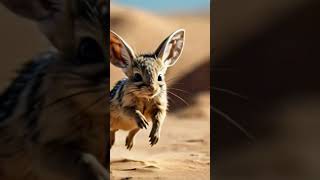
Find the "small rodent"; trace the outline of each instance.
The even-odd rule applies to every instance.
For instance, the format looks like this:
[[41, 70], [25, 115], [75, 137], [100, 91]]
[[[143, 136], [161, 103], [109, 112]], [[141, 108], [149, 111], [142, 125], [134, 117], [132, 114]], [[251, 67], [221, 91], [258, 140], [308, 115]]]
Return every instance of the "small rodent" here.
[[168, 106], [167, 93], [167, 89], [165, 79], [165, 75], [167, 68], [173, 66], [179, 58], [183, 49], [185, 38], [185, 30], [179, 29], [166, 38], [160, 45], [154, 53], [137, 55], [127, 43], [118, 35], [111, 31], [110, 34], [110, 60], [112, 64], [119, 68], [121, 68], [127, 77], [124, 79], [117, 82], [115, 87], [111, 90], [110, 99], [110, 150], [115, 141], [115, 135], [116, 131], [121, 130], [129, 131], [126, 141], [126, 146], [130, 151], [133, 146], [134, 142], [134, 137], [139, 130], [145, 128], [145, 130], [151, 121], [152, 123], [152, 128], [149, 136], [149, 140], [151, 147], [159, 141], [161, 128], [165, 118]]

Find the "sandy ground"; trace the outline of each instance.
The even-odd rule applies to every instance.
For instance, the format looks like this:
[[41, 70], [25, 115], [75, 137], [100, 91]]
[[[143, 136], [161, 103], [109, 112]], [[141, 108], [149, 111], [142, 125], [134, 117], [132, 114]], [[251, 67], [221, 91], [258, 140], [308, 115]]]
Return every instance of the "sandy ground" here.
[[111, 163], [112, 179], [167, 179], [210, 179], [210, 112], [208, 108], [210, 102], [208, 98], [209, 94], [203, 94], [196, 99], [198, 99], [194, 106], [191, 106], [175, 113], [169, 113], [163, 127], [159, 143], [152, 147], [149, 145], [148, 138], [151, 127], [146, 130], [142, 130], [137, 134], [135, 144], [132, 150], [130, 151], [125, 148], [125, 138], [128, 132], [119, 131], [116, 136], [116, 142], [111, 151]]
[[167, 118], [162, 131], [159, 143], [151, 148], [148, 142], [148, 135], [150, 128], [147, 130], [143, 130], [137, 134], [135, 144], [132, 150], [130, 151], [126, 149], [124, 144], [125, 142], [126, 132], [118, 132], [115, 145], [111, 151], [111, 163], [112, 179], [160, 179], [209, 179], [210, 175], [210, 141], [208, 137], [210, 137], [210, 130], [208, 127], [208, 119], [199, 119], [195, 120], [186, 118], [182, 119], [170, 114]]

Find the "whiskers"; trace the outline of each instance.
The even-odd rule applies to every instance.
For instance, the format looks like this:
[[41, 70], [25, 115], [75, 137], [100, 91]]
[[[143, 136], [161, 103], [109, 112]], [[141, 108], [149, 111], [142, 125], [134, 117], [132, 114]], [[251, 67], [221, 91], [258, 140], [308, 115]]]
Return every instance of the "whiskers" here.
[[71, 98], [78, 96], [92, 93], [96, 93], [104, 91], [108, 91], [106, 89], [106, 87], [102, 86], [104, 87], [100, 87], [89, 89], [87, 89], [75, 92], [70, 94], [57, 99], [52, 102], [47, 104], [42, 107], [45, 109], [46, 109], [52, 106], [65, 101]]
[[[226, 113], [212, 106], [210, 106], [210, 109], [214, 112], [218, 114], [218, 115], [222, 117], [237, 128], [248, 138], [252, 141], [255, 141], [255, 137], [251, 134], [242, 126], [235, 120], [232, 118]], [[246, 96], [241, 95], [241, 94], [229, 89], [219, 88], [215, 87], [211, 87], [213, 90], [227, 94], [241, 99], [247, 101], [250, 99]]]
[[[173, 91], [177, 91], [190, 95], [192, 94], [187, 91], [182, 89], [181, 89], [173, 87], [168, 87], [167, 90], [167, 92], [177, 98], [186, 105], [189, 106], [190, 104], [184, 99], [180, 96], [173, 92]], [[167, 82], [167, 83], [174, 80], [178, 79], [178, 77], [174, 77], [165, 81]], [[176, 84], [184, 84], [182, 83], [173, 83]], [[170, 97], [169, 100], [171, 100]]]
[[214, 112], [221, 116], [233, 125], [238, 128], [241, 132], [245, 134], [245, 136], [249, 138], [252, 141], [256, 140], [255, 139], [255, 137], [249, 133], [249, 132], [233, 119], [228, 115], [222, 111], [218, 109], [211, 106], [210, 105], [210, 109], [214, 111], [212, 112]]
[[[82, 73], [71, 71], [65, 72], [67, 71], [55, 71], [51, 72], [47, 72], [47, 77], [51, 79], [54, 79], [62, 82], [63, 84], [63, 89], [66, 90], [70, 90], [70, 88], [73, 92], [64, 96], [61, 97], [49, 103], [42, 106], [43, 110], [47, 109], [55, 105], [57, 105], [77, 96], [80, 96], [88, 94], [92, 94], [102, 92], [107, 92], [107, 83], [103, 81], [98, 83], [86, 78]], [[83, 90], [78, 90], [81, 89]]]
[[217, 91], [231, 95], [247, 101], [248, 101], [248, 97], [246, 96], [244, 96], [234, 91], [227, 89], [220, 88], [214, 87], [212, 87], [212, 89]]
[[186, 105], [189, 106], [189, 103], [184, 99], [178, 95], [168, 90], [166, 91], [180, 100]]
[[[232, 118], [226, 113], [212, 106], [210, 106], [210, 109], [215, 113], [216, 113], [223, 118], [240, 130], [244, 135], [252, 141], [256, 140], [255, 139], [255, 137], [251, 134], [242, 126], [235, 120]], [[232, 90], [228, 89], [221, 88], [215, 87], [212, 86], [213, 91], [220, 92], [240, 99], [246, 101], [250, 100], [249, 99], [248, 97], [241, 94]], [[187, 102], [180, 96], [179, 96], [171, 91], [178, 91], [187, 95], [192, 95], [191, 93], [185, 90], [174, 87], [168, 87], [168, 90], [172, 90], [168, 92], [182, 101], [186, 104]], [[183, 86], [183, 83], [173, 83], [176, 84], [182, 84]], [[173, 78], [169, 80], [172, 80], [176, 78]]]
[[[93, 93], [97, 93], [106, 92], [101, 95], [96, 97], [97, 98], [92, 98], [89, 103], [84, 106], [78, 108], [78, 110], [73, 114], [67, 118], [67, 121], [72, 120], [79, 118], [85, 114], [92, 108], [93, 108], [97, 105], [103, 101], [105, 101], [105, 107], [100, 107], [100, 109], [107, 109], [107, 104], [108, 99], [107, 96], [108, 96], [106, 87], [95, 87], [97, 88], [88, 89], [80, 91], [75, 92], [63, 97], [59, 98], [43, 107], [46, 109], [64, 102], [72, 98], [79, 96], [81, 96]], [[107, 110], [106, 111], [106, 115], [107, 114]]]
[[[107, 99], [105, 95], [102, 96], [100, 96], [87, 105], [83, 108], [81, 109], [69, 118], [69, 120], [73, 120], [80, 117], [84, 114], [86, 114], [88, 110], [89, 110], [98, 104], [103, 101], [106, 101], [107, 103], [108, 97]], [[104, 107], [105, 109], [108, 107]]]

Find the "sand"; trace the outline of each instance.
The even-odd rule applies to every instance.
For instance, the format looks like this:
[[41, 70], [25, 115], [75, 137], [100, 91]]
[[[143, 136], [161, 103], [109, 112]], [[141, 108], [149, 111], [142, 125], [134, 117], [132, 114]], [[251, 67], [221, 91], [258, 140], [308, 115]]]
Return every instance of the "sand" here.
[[[148, 137], [151, 127], [146, 130], [141, 130], [136, 136], [134, 145], [131, 151], [127, 150], [125, 146], [125, 138], [128, 132], [122, 131], [117, 132], [116, 137], [116, 141], [111, 151], [111, 163], [112, 179], [116, 180], [123, 179], [210, 179], [210, 97], [209, 92], [210, 84], [209, 71], [210, 33], [209, 14], [198, 13], [194, 14], [181, 14], [162, 16], [127, 7], [123, 7], [111, 4], [111, 29], [121, 36], [138, 52], [151, 52], [158, 46], [163, 39], [178, 28], [186, 28], [186, 44], [182, 55], [178, 63], [170, 69], [166, 78], [172, 80], [168, 83], [170, 88], [176, 88], [181, 90], [170, 90], [184, 99], [186, 103], [173, 96], [169, 96], [170, 100], [170, 109], [167, 117], [162, 129], [160, 141], [155, 146], [150, 147]], [[124, 76], [122, 72], [118, 69], [111, 66], [111, 85]]]
[[208, 127], [208, 119], [199, 119], [195, 120], [186, 118], [182, 119], [170, 114], [166, 120], [161, 133], [161, 139], [155, 146], [151, 147], [148, 141], [148, 134], [150, 130], [142, 130], [137, 134], [135, 144], [132, 150], [130, 151], [125, 148], [125, 138], [127, 133], [123, 131], [118, 133], [116, 137], [116, 142], [111, 151], [111, 163], [112, 179], [123, 179], [127, 178], [140, 179], [209, 179], [210, 175], [210, 138], [210, 130]]

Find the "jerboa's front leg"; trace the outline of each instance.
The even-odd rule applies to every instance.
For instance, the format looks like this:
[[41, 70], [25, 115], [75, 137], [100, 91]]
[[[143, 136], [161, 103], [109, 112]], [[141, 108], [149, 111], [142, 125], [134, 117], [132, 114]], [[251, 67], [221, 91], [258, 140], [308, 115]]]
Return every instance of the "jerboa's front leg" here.
[[166, 115], [166, 111], [164, 110], [158, 109], [158, 111], [157, 109], [152, 117], [152, 121], [153, 123], [152, 128], [149, 137], [149, 141], [151, 146], [155, 145], [159, 141], [160, 137], [161, 128], [165, 119]]

